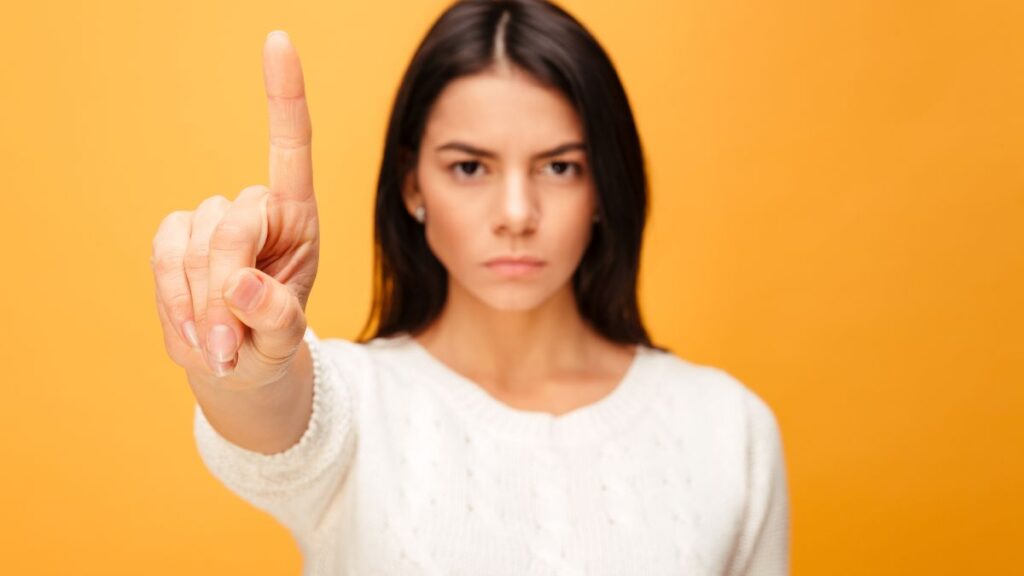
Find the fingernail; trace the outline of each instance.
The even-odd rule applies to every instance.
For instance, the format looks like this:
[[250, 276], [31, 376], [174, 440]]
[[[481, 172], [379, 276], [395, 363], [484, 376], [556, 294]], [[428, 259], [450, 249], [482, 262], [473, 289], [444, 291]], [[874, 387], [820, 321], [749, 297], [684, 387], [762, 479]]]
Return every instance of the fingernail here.
[[213, 358], [209, 351], [206, 355], [207, 362], [217, 377], [223, 377], [234, 371], [234, 361], [226, 362], [220, 362]]
[[285, 39], [289, 38], [287, 33], [285, 31], [281, 30], [274, 30], [269, 33], [268, 36], [277, 35], [283, 36]]
[[207, 350], [212, 356], [212, 360], [223, 363], [231, 360], [235, 353], [238, 345], [236, 336], [234, 330], [227, 326], [222, 324], [217, 324], [212, 327], [208, 335], [207, 342]]
[[194, 348], [199, 348], [200, 346], [195, 323], [191, 320], [184, 322], [182, 327], [186, 338], [190, 345]]
[[263, 290], [263, 283], [251, 273], [244, 273], [237, 283], [227, 291], [226, 296], [231, 303], [243, 311], [250, 311], [261, 295]]

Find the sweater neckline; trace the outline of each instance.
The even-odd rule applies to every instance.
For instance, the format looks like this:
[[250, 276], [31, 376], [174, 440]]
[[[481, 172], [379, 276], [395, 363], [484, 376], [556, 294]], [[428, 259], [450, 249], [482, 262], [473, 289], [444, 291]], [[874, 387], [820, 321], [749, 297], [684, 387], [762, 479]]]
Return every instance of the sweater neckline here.
[[655, 357], [659, 351], [642, 344], [636, 344], [634, 355], [626, 371], [612, 390], [600, 399], [559, 415], [544, 412], [516, 408], [494, 397], [475, 381], [456, 371], [435, 356], [408, 333], [396, 337], [400, 344], [404, 344], [413, 360], [411, 364], [435, 388], [454, 405], [462, 415], [476, 424], [512, 441], [564, 445], [575, 445], [597, 443], [617, 434], [634, 421], [653, 398], [655, 381], [649, 377]]

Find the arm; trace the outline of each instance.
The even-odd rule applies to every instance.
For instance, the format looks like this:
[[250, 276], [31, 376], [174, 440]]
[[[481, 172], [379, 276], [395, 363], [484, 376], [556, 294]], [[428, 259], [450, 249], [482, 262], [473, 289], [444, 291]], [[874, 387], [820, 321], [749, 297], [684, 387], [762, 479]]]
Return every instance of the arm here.
[[356, 346], [332, 346], [333, 361], [318, 362], [318, 342], [306, 323], [305, 308], [318, 270], [319, 228], [311, 165], [311, 127], [297, 52], [284, 33], [270, 33], [264, 43], [264, 76], [270, 123], [270, 186], [248, 186], [232, 202], [219, 195], [205, 199], [195, 211], [175, 211], [164, 218], [154, 237], [151, 263], [156, 283], [156, 302], [168, 354], [175, 363], [185, 368], [195, 398], [195, 436], [201, 458], [214, 475], [239, 496], [284, 522], [300, 539], [317, 525], [351, 460], [356, 437], [349, 391], [367, 372], [350, 370], [361, 350]]
[[313, 362], [307, 342], [301, 345], [285, 375], [278, 381], [258, 388], [238, 390], [227, 389], [215, 385], [208, 379], [209, 375], [188, 373], [190, 385], [202, 413], [214, 429], [223, 437], [239, 447], [264, 454], [272, 454], [282, 451], [296, 443], [308, 427], [313, 403]]
[[[201, 459], [212, 474], [234, 493], [254, 506], [268, 513], [292, 531], [302, 546], [327, 511], [331, 499], [344, 480], [354, 456], [357, 436], [355, 417], [355, 382], [364, 376], [364, 364], [357, 356], [361, 351], [356, 343], [342, 341], [327, 355], [321, 349], [321, 342], [308, 327], [303, 339], [310, 357], [312, 392], [308, 422], [304, 422], [297, 440], [283, 450], [270, 453], [254, 451], [234, 443], [216, 429], [200, 404], [195, 407], [194, 434]], [[253, 439], [261, 436], [257, 426], [248, 431], [243, 423], [239, 433]], [[270, 444], [281, 443], [294, 433], [289, 429]], [[296, 423], [283, 416], [280, 420], [284, 430]], [[246, 406], [245, 411], [258, 410], [258, 407]]]
[[737, 576], [782, 576], [790, 574], [790, 510], [786, 467], [781, 435], [776, 417], [768, 405], [751, 392], [746, 398], [746, 407], [748, 415], [750, 456], [749, 461], [749, 497], [747, 511], [731, 573]]

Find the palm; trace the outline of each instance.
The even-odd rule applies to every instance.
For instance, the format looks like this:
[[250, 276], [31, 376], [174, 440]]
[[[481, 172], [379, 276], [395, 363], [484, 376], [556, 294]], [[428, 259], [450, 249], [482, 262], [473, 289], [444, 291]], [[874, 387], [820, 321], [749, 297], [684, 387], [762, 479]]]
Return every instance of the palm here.
[[318, 217], [315, 204], [300, 203], [269, 198], [267, 208], [268, 235], [265, 246], [257, 257], [254, 267], [270, 275], [283, 284], [289, 286], [299, 299], [304, 310], [317, 272], [319, 245]]

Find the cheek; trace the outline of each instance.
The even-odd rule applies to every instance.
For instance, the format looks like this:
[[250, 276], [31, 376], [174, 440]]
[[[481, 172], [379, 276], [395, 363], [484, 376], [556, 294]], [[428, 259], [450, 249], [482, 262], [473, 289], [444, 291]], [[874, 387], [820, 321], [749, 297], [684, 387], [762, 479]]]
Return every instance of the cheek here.
[[593, 229], [593, 202], [573, 201], [552, 210], [549, 224], [552, 237], [552, 248], [557, 249], [559, 259], [574, 266], [582, 256], [590, 240]]
[[430, 205], [430, 210], [427, 216], [426, 236], [429, 245], [437, 257], [448, 267], [452, 266], [455, 256], [451, 251], [460, 245], [460, 233], [464, 233], [464, 229], [460, 226], [458, 218], [446, 208], [435, 202]]
[[446, 194], [433, 194], [428, 199], [426, 235], [428, 244], [439, 260], [450, 270], [465, 264], [466, 259], [471, 259], [471, 247], [477, 244], [474, 240], [473, 235], [479, 225], [479, 219], [474, 217], [472, 206], [467, 202]]

